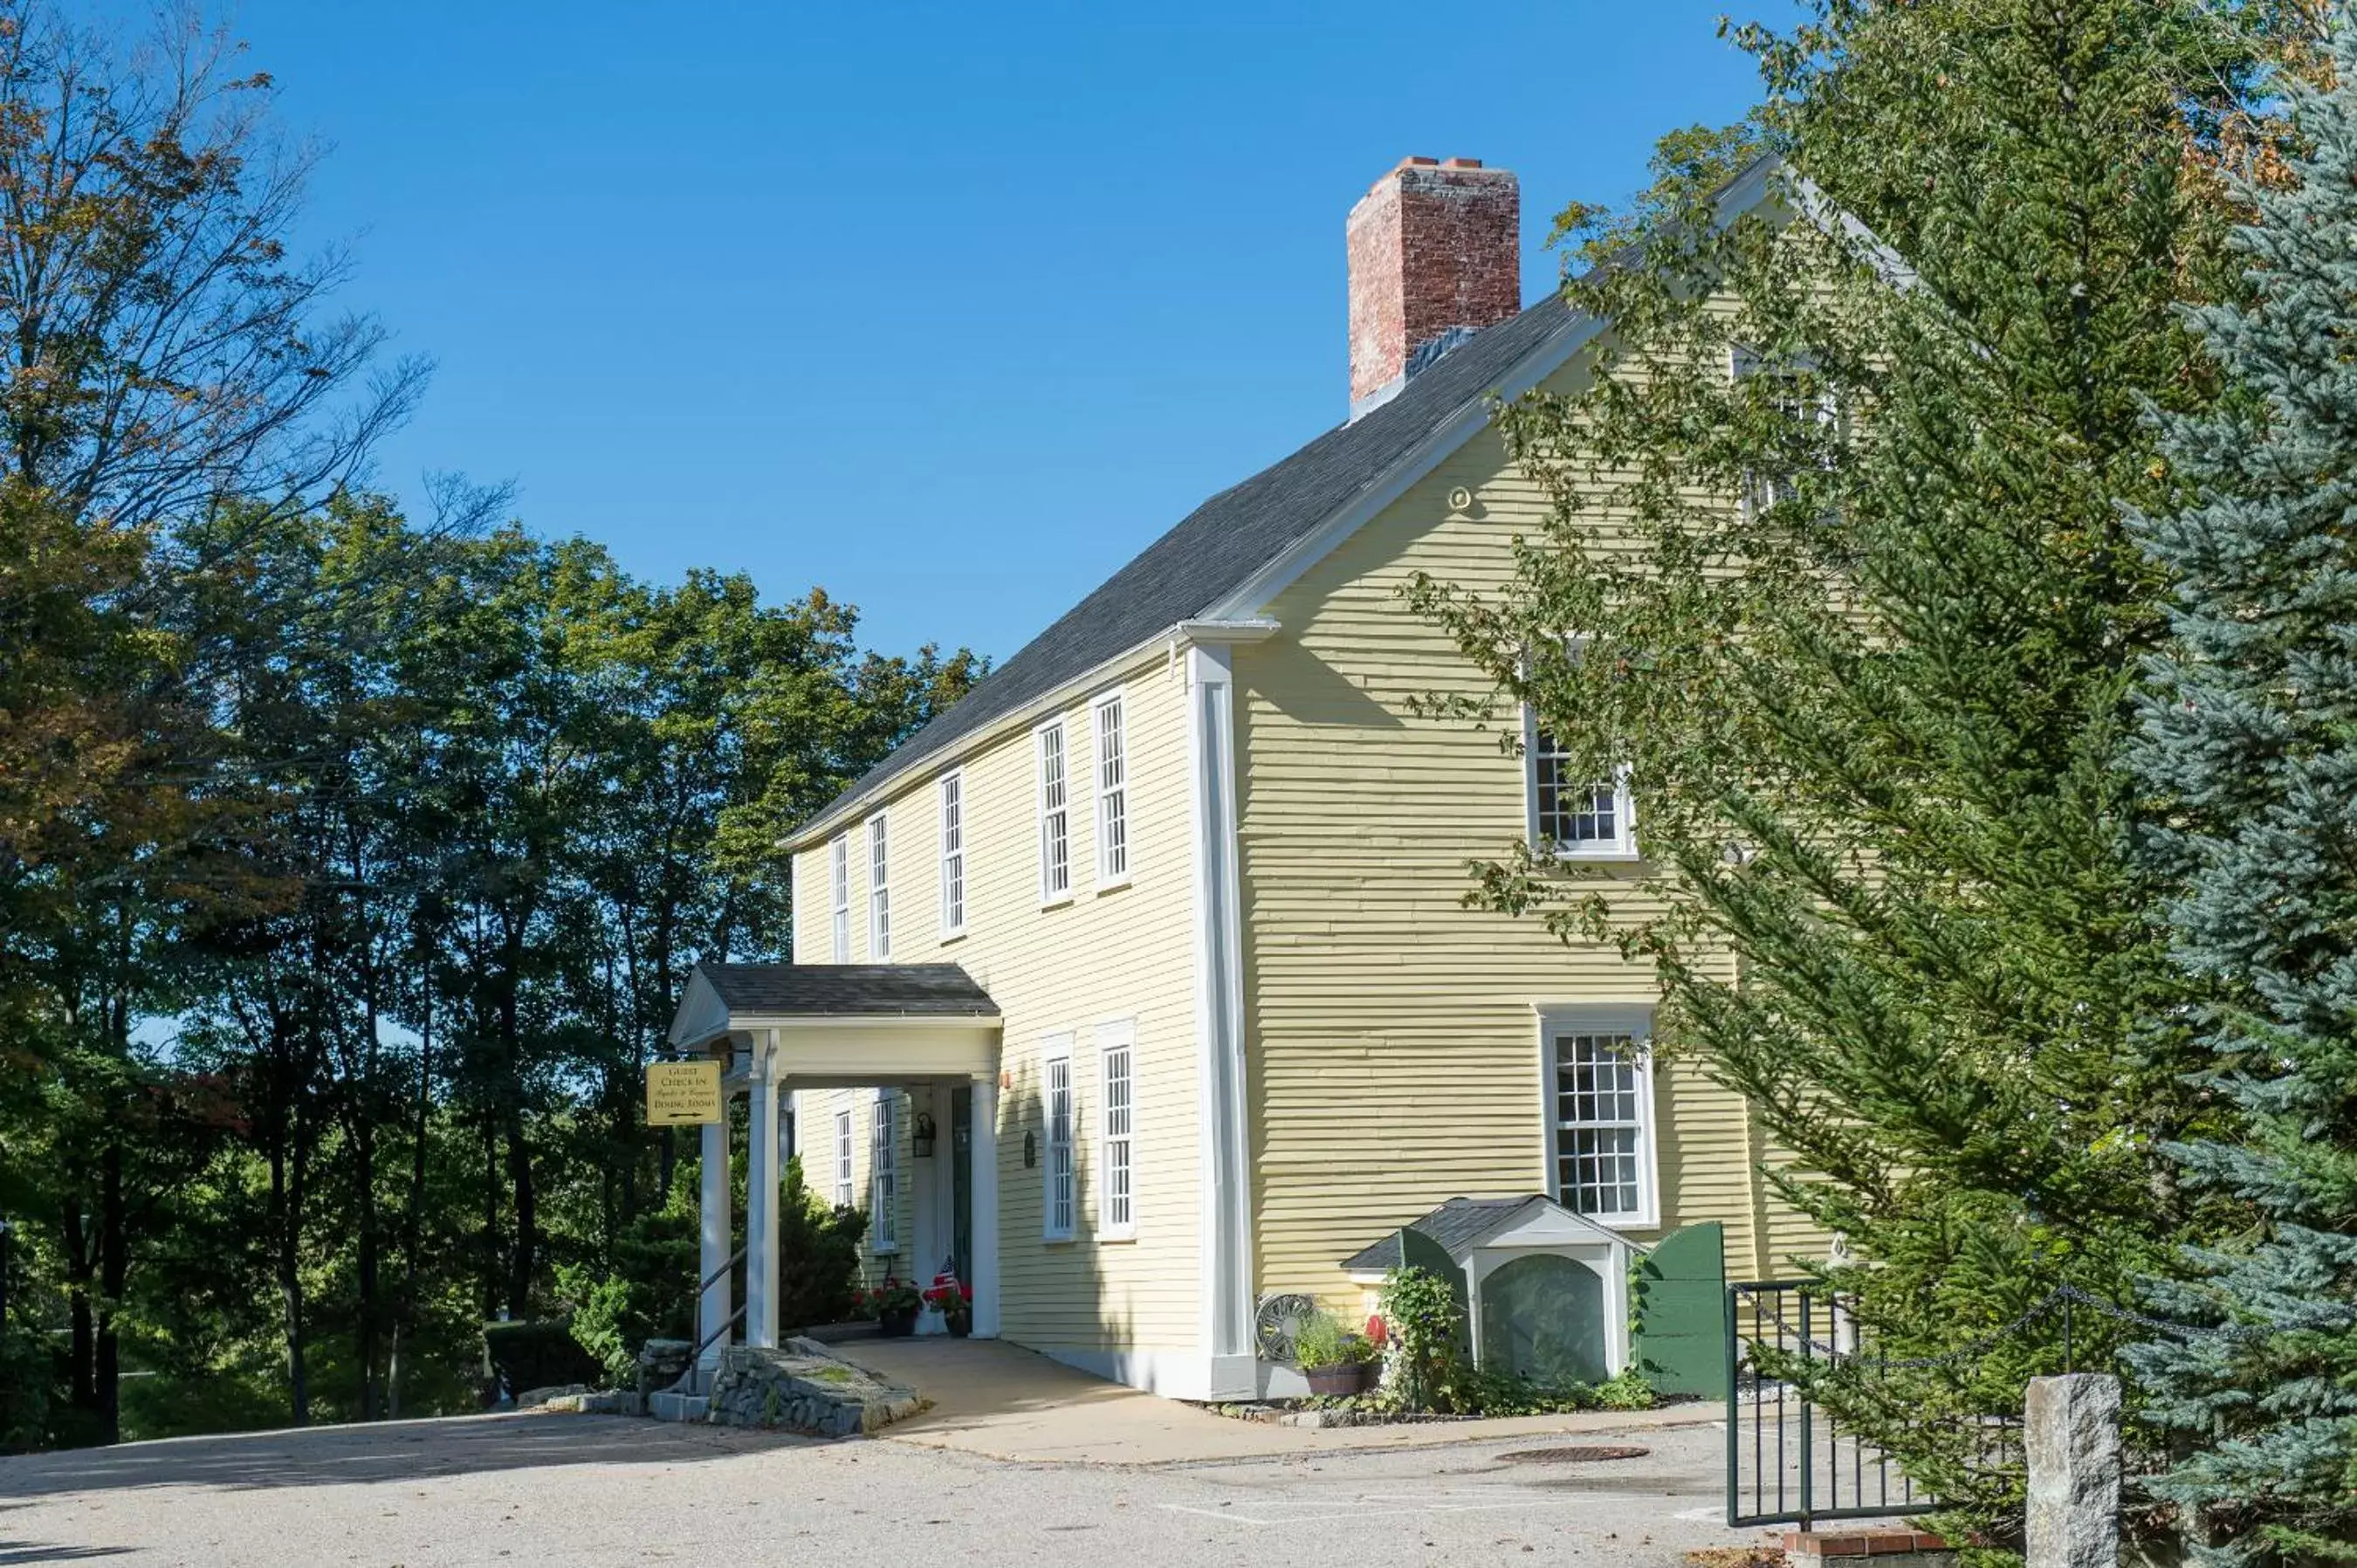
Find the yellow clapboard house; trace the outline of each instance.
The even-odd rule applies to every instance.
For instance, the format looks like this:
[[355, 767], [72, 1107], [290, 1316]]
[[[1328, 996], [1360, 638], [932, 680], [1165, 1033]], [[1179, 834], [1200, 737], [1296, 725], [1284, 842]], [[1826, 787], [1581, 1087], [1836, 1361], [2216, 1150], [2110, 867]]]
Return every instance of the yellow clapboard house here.
[[[1304, 1294], [1354, 1317], [1369, 1301], [1371, 1247], [1459, 1198], [1451, 1217], [1510, 1216], [1532, 1247], [1598, 1237], [1640, 1247], [1698, 1220], [1723, 1225], [1729, 1277], [1761, 1277], [1824, 1243], [1774, 1201], [1760, 1172], [1775, 1158], [1742, 1102], [1689, 1066], [1644, 1057], [1656, 989], [1650, 974], [1602, 946], [1565, 945], [1532, 921], [1463, 908], [1469, 861], [1498, 856], [1525, 834], [1609, 866], [1636, 866], [1643, 841], [1623, 790], [1555, 778], [1539, 733], [1516, 756], [1490, 733], [1411, 713], [1411, 697], [1489, 684], [1398, 593], [1415, 572], [1480, 588], [1508, 577], [1514, 538], [1543, 527], [1546, 500], [1510, 461], [1489, 417], [1491, 396], [1575, 385], [1602, 324], [1551, 297], [1520, 307], [1519, 196], [1511, 173], [1414, 158], [1385, 176], [1350, 215], [1351, 416], [1279, 463], [1206, 501], [793, 835], [794, 963], [699, 970], [673, 1043], [726, 1058], [732, 1088], [778, 1101], [757, 1168], [791, 1135], [813, 1193], [870, 1209], [868, 1272], [926, 1282], [947, 1264], [975, 1288], [974, 1326], [1092, 1371], [1181, 1398], [1291, 1392], [1289, 1369], [1255, 1352], [1254, 1315], [1271, 1297]], [[1727, 189], [1730, 213], [1776, 200], [1775, 171], [1763, 165]]]

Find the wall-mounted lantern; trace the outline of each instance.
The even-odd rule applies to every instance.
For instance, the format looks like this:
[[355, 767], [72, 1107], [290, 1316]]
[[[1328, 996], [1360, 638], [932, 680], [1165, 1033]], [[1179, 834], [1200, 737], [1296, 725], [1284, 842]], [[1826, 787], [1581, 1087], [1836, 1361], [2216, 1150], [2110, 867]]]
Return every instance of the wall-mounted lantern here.
[[937, 1129], [931, 1115], [926, 1112], [920, 1111], [915, 1114], [912, 1123], [912, 1143], [914, 1157], [921, 1159], [933, 1157]]

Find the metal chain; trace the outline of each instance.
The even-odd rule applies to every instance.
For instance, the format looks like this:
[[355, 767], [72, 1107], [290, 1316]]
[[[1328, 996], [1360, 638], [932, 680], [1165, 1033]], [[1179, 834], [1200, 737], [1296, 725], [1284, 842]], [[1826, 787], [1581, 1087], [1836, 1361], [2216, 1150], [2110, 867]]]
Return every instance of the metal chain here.
[[2200, 1326], [2177, 1323], [2124, 1308], [2071, 1285], [2061, 1285], [2010, 1321], [1967, 1346], [1933, 1356], [1908, 1358], [1866, 1358], [1796, 1330], [1783, 1316], [1781, 1307], [1770, 1305], [1767, 1314], [1786, 1339], [1824, 1360], [1889, 1369], [1928, 1369], [1977, 1358], [2066, 1302], [2087, 1306], [2116, 1320], [2188, 1339], [2221, 1338], [2246, 1342], [2270, 1337], [2272, 1331], [2261, 1326], [2234, 1325]]

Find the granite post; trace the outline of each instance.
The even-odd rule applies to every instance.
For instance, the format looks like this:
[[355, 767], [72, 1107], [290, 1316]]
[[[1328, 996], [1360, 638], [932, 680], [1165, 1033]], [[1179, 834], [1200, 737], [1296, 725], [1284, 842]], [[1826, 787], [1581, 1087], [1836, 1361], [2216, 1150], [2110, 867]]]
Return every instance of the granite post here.
[[2116, 1378], [2094, 1373], [2034, 1379], [2029, 1384], [2025, 1406], [2028, 1477], [2027, 1568], [2118, 1568], [2121, 1483], [2120, 1385]]

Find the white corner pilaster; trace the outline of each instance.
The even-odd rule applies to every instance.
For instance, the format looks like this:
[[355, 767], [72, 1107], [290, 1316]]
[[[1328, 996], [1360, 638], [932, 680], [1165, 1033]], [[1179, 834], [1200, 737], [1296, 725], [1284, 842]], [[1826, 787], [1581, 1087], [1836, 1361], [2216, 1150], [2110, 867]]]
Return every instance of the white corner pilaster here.
[[750, 1112], [748, 1122], [748, 1197], [747, 1344], [772, 1348], [778, 1343], [779, 1208], [780, 1176], [779, 1105], [776, 1072], [777, 1032], [764, 1029], [753, 1036], [748, 1076]]
[[972, 1332], [975, 1337], [996, 1338], [1001, 1328], [1000, 1291], [999, 1156], [996, 1136], [998, 1080], [995, 1075], [974, 1075], [971, 1079], [971, 1152], [969, 1163], [973, 1190], [970, 1219], [974, 1255], [970, 1268], [974, 1295]]
[[1208, 1359], [1209, 1398], [1251, 1397], [1256, 1391], [1257, 1367], [1252, 1346], [1250, 1190], [1244, 1090], [1243, 969], [1237, 840], [1235, 723], [1232, 651], [1225, 644], [1196, 642], [1186, 649], [1187, 703], [1194, 871], [1196, 1007], [1200, 1093], [1200, 1221], [1201, 1342]]

